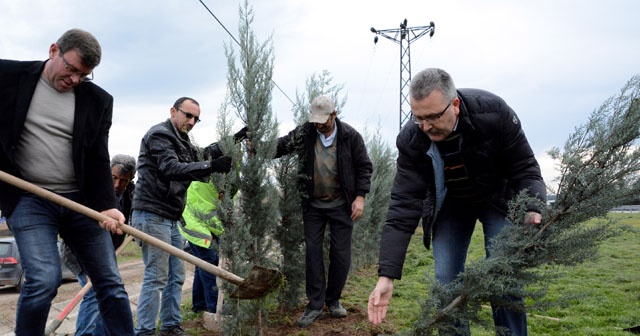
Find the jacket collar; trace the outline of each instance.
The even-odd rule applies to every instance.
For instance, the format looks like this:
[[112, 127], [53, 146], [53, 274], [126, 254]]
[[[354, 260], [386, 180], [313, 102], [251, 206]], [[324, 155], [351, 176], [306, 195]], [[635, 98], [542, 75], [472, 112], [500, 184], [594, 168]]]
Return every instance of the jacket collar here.
[[460, 100], [459, 112], [458, 121], [458, 127], [459, 131], [466, 131], [474, 133], [476, 132], [476, 128], [473, 122], [465, 101], [464, 94], [463, 96], [459, 90], [457, 92], [458, 97]]
[[[23, 76], [18, 84], [18, 92], [23, 92], [26, 94], [19, 94], [17, 97], [16, 106], [16, 110], [17, 114], [26, 117], [27, 112], [31, 102], [32, 97], [36, 87], [44, 68], [46, 61], [36, 62], [31, 66], [29, 68], [26, 76]], [[24, 123], [24, 119], [20, 123]]]

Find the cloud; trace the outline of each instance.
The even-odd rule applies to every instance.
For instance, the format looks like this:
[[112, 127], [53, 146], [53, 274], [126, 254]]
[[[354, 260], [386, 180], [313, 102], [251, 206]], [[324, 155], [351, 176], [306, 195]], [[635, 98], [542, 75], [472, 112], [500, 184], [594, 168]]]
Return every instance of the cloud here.
[[[261, 41], [272, 37], [275, 59], [274, 80], [287, 96], [274, 89], [272, 107], [279, 122], [281, 134], [293, 128], [292, 100], [297, 91], [303, 91], [307, 78], [326, 69], [334, 76], [334, 83], [343, 85], [348, 98], [341, 115], [343, 119], [363, 131], [365, 126], [373, 128], [380, 122], [380, 132], [388, 143], [393, 145], [399, 128], [400, 45], [383, 38], [375, 45], [369, 28], [386, 29], [397, 28], [406, 17], [409, 27], [428, 25], [432, 20], [437, 28], [433, 37], [424, 36], [410, 44], [411, 66], [413, 74], [426, 67], [441, 67], [451, 73], [459, 87], [478, 87], [499, 94], [518, 114], [534, 151], [542, 154], [546, 148], [561, 145], [571, 131], [608, 97], [616, 93], [640, 68], [640, 45], [638, 41], [640, 3], [634, 0], [584, 0], [516, 2], [503, 0], [402, 1], [402, 6], [391, 6], [385, 1], [326, 0], [321, 2], [290, 0], [253, 1], [254, 19], [252, 28]], [[66, 29], [76, 27], [88, 30], [100, 39], [104, 52], [103, 63], [95, 70], [96, 82], [113, 94], [116, 103], [110, 141], [110, 152], [137, 155], [140, 139], [149, 127], [167, 118], [169, 106], [180, 96], [192, 96], [202, 103], [204, 121], [192, 131], [200, 144], [215, 141], [216, 116], [226, 88], [227, 61], [224, 52], [225, 45], [238, 49], [224, 28], [237, 37], [238, 11], [242, 2], [202, 0], [226, 28], [217, 22], [199, 1], [142, 1], [0, 0], [3, 28], [0, 32], [0, 58], [21, 59], [46, 59], [49, 45]]]

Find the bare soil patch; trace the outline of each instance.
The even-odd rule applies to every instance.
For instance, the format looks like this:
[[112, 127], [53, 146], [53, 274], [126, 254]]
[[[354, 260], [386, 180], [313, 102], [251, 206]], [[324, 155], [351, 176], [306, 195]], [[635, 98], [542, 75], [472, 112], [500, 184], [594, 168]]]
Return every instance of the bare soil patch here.
[[[304, 307], [293, 312], [288, 316], [272, 316], [271, 323], [264, 331], [264, 336], [291, 336], [295, 335], [306, 336], [369, 336], [391, 334], [396, 332], [389, 330], [385, 330], [383, 326], [375, 326], [368, 321], [367, 312], [358, 307], [351, 307], [344, 305], [348, 312], [348, 316], [344, 318], [331, 318], [326, 308], [323, 317], [316, 321], [307, 328], [302, 328], [296, 325], [297, 318], [303, 313]], [[193, 335], [210, 336], [219, 336], [224, 335], [219, 331], [212, 331], [205, 329], [202, 325], [202, 317], [183, 322], [183, 328]]]

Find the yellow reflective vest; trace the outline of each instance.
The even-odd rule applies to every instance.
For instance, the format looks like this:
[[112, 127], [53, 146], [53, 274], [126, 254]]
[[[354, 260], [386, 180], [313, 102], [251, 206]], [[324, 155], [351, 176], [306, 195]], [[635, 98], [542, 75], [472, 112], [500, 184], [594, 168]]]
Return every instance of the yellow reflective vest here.
[[216, 188], [212, 182], [204, 182], [192, 181], [187, 191], [186, 205], [182, 215], [183, 221], [179, 227], [180, 233], [190, 242], [204, 248], [210, 248], [214, 236], [221, 236], [224, 232], [224, 228], [221, 222], [217, 216], [216, 205], [219, 196]]

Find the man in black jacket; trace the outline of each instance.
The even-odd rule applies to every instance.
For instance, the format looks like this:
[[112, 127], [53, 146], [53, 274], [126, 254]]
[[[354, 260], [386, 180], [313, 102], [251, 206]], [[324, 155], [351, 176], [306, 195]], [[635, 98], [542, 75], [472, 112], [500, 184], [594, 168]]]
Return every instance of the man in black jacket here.
[[[318, 96], [312, 102], [309, 122], [299, 126], [278, 140], [276, 157], [298, 151], [303, 162], [304, 184], [303, 189], [308, 197], [304, 198], [303, 211], [304, 232], [306, 247], [306, 292], [309, 302], [304, 314], [297, 321], [299, 326], [306, 327], [320, 317], [325, 303], [329, 308], [331, 317], [346, 317], [346, 311], [339, 301], [347, 278], [351, 260], [351, 239], [354, 222], [362, 215], [365, 195], [369, 192], [372, 167], [361, 135], [349, 125], [337, 119], [337, 112], [333, 101], [328, 96]], [[325, 228], [329, 224], [331, 241], [328, 280], [325, 282], [325, 267], [323, 259], [323, 243]]]
[[[191, 181], [207, 181], [211, 174], [215, 172], [228, 173], [231, 167], [231, 158], [223, 155], [217, 144], [212, 144], [201, 150], [190, 142], [188, 133], [200, 119], [200, 106], [193, 98], [183, 97], [177, 100], [170, 109], [170, 118], [163, 122], [154, 126], [146, 133], [141, 142], [138, 163], [138, 176], [133, 201], [132, 226], [179, 249], [183, 248], [182, 237], [178, 229], [179, 221], [185, 206], [187, 189]], [[185, 278], [185, 272], [182, 260], [146, 242], [140, 242], [145, 266], [145, 273], [137, 308], [136, 335], [155, 335], [156, 323], [159, 309], [161, 321], [159, 335], [187, 335], [181, 327], [182, 319], [180, 309], [182, 288]], [[162, 302], [159, 301], [162, 292]]]
[[49, 201], [0, 183], [0, 207], [17, 241], [26, 280], [18, 302], [15, 335], [43, 335], [50, 307], [61, 281], [61, 269], [57, 246], [58, 234], [62, 237], [82, 263], [93, 283], [96, 291], [102, 316], [110, 333], [114, 335], [133, 335], [133, 323], [128, 297], [118, 271], [113, 246], [107, 230], [123, 234], [117, 224], [124, 224], [124, 216], [116, 207], [116, 199], [110, 174], [108, 146], [108, 135], [111, 125], [113, 100], [112, 96], [89, 80], [93, 70], [101, 61], [101, 47], [94, 36], [80, 29], [70, 29], [49, 47], [49, 60], [28, 62], [0, 60], [0, 161], [0, 169], [102, 213], [114, 219], [98, 223], [85, 216], [59, 206]]
[[[482, 221], [488, 258], [491, 240], [505, 227], [510, 225], [506, 218], [508, 200], [524, 189], [531, 196], [546, 200], [546, 191], [540, 169], [515, 113], [500, 97], [485, 91], [474, 89], [456, 89], [451, 76], [441, 69], [426, 69], [416, 75], [411, 84], [412, 123], [405, 126], [397, 137], [398, 158], [396, 175], [386, 222], [382, 231], [379, 263], [378, 282], [369, 299], [369, 319], [376, 324], [384, 319], [393, 291], [393, 279], [400, 279], [408, 243], [421, 217], [425, 231], [425, 246], [428, 247], [432, 236], [436, 280], [442, 284], [451, 283], [464, 269], [468, 246], [477, 220]], [[524, 310], [512, 310], [493, 306], [495, 326], [508, 328], [513, 335], [527, 335], [526, 316]], [[539, 224], [541, 220], [540, 210], [531, 204], [526, 217], [527, 224]], [[510, 298], [514, 303], [524, 308], [522, 298]], [[459, 326], [468, 332], [468, 324], [464, 322]]]

